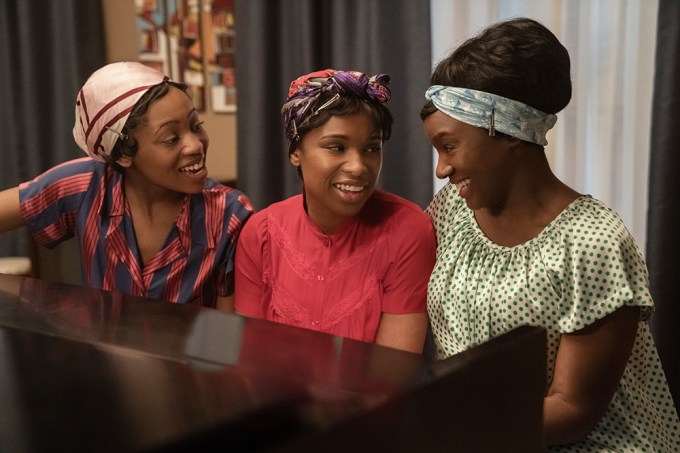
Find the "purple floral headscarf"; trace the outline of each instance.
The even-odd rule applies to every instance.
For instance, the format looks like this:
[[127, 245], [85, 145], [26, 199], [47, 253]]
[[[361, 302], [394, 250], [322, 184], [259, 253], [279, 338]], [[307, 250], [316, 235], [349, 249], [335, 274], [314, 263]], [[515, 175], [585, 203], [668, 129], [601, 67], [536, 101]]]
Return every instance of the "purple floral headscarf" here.
[[[331, 105], [342, 95], [352, 95], [372, 100], [384, 104], [391, 98], [391, 92], [389, 86], [390, 76], [386, 74], [379, 74], [369, 77], [360, 72], [352, 71], [339, 71], [332, 69], [320, 70], [300, 77], [292, 82], [289, 89], [287, 101], [283, 106], [281, 112], [284, 118], [286, 135], [291, 142], [299, 140], [298, 130], [303, 122], [323, 109]], [[311, 111], [311, 107], [323, 92], [335, 94], [329, 101]]]

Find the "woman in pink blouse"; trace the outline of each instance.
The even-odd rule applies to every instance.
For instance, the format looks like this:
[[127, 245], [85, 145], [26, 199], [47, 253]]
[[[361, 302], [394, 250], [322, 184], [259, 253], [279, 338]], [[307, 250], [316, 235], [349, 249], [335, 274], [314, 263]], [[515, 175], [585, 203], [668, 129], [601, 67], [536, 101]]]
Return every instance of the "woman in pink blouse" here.
[[431, 222], [418, 206], [394, 195], [376, 189], [382, 163], [382, 145], [391, 136], [392, 116], [384, 104], [390, 99], [389, 76], [380, 74], [370, 78], [360, 72], [327, 69], [303, 76], [292, 82], [282, 113], [289, 142], [289, 158], [303, 180], [302, 194], [274, 204], [252, 216], [241, 232], [236, 254], [236, 311], [242, 314], [415, 352], [422, 352], [427, 327], [426, 300], [427, 283], [435, 260], [435, 238]]

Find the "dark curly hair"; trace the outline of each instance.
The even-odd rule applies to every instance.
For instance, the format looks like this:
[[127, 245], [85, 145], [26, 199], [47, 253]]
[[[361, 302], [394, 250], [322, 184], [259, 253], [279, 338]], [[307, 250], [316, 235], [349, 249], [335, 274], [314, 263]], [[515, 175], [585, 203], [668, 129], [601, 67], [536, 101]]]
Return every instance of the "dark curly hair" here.
[[124, 173], [124, 168], [120, 166], [117, 162], [123, 156], [133, 157], [138, 152], [138, 145], [136, 140], [134, 139], [133, 134], [138, 128], [146, 124], [147, 120], [146, 114], [152, 103], [166, 95], [169, 91], [171, 86], [177, 88], [187, 93], [188, 85], [181, 83], [169, 81], [165, 81], [149, 89], [137, 102], [134, 106], [121, 132], [127, 140], [119, 138], [113, 148], [111, 153], [107, 158], [107, 163], [120, 173]]
[[[444, 59], [437, 64], [431, 78], [431, 84], [467, 88], [488, 92], [521, 102], [544, 112], [554, 114], [565, 108], [570, 100], [572, 91], [570, 69], [570, 58], [568, 52], [553, 33], [540, 23], [529, 18], [516, 18], [491, 25], [476, 36], [467, 40]], [[420, 114], [421, 120], [437, 110], [431, 102], [427, 102], [422, 109]]]

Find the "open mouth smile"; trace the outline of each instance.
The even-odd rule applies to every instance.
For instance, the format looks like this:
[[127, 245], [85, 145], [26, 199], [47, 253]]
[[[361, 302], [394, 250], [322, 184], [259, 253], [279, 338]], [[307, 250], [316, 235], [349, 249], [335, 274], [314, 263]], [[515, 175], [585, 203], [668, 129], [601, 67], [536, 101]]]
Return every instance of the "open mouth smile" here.
[[179, 169], [180, 172], [189, 174], [193, 174], [197, 173], [205, 168], [205, 157], [203, 157], [200, 162], [196, 163], [192, 165], [186, 166]]
[[465, 178], [465, 179], [454, 182], [453, 183], [457, 188], [460, 191], [468, 187], [470, 180], [469, 178]]
[[338, 189], [344, 192], [357, 193], [361, 192], [368, 186], [366, 185], [361, 185], [363, 186], [358, 185], [340, 184], [334, 184], [333, 186]]

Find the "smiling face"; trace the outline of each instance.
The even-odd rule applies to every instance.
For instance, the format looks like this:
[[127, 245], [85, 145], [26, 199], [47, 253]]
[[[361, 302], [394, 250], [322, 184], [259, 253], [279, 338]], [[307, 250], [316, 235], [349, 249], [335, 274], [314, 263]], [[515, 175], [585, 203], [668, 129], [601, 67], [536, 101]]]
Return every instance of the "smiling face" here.
[[328, 234], [333, 233], [343, 220], [358, 214], [374, 190], [380, 173], [382, 162], [382, 132], [375, 130], [371, 117], [366, 113], [362, 112], [346, 116], [333, 116], [323, 125], [306, 133], [290, 156], [291, 164], [300, 168], [303, 176], [308, 216], [324, 232]]
[[183, 194], [201, 192], [208, 174], [204, 163], [209, 140], [191, 100], [186, 93], [175, 87], [170, 87], [169, 92], [150, 105], [142, 125], [135, 129], [133, 136], [137, 143], [137, 153], [133, 156], [123, 156], [116, 162], [125, 168], [126, 185], [135, 185]]
[[428, 139], [437, 152], [438, 158], [436, 176], [441, 179], [448, 178], [457, 188], [470, 209], [476, 210], [484, 208], [493, 209], [502, 209], [517, 161], [514, 156], [515, 141], [506, 138], [490, 137], [487, 130], [469, 125], [446, 115], [439, 110], [424, 118], [424, 128]]

